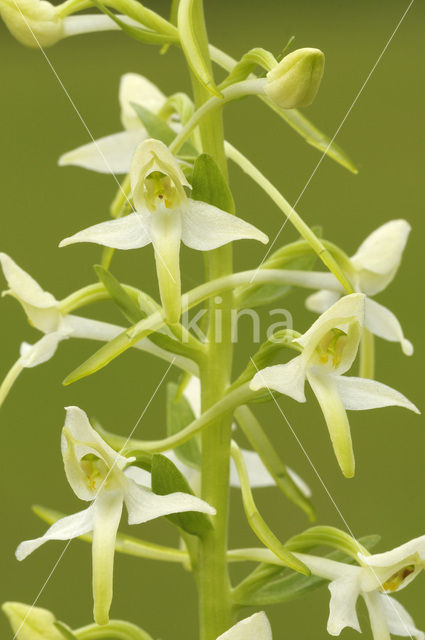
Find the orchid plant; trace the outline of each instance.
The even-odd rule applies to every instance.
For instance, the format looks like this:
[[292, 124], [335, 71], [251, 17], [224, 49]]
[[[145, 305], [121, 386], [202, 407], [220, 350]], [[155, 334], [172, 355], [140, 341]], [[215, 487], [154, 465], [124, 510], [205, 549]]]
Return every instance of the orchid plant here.
[[[21, 343], [19, 356], [0, 384], [0, 406], [21, 372], [52, 359], [61, 341], [77, 338], [102, 342], [101, 347], [65, 378], [65, 385], [92, 375], [134, 346], [142, 361], [146, 352], [167, 362], [176, 372], [166, 391], [166, 415], [154, 441], [108, 431], [78, 406], [67, 407], [60, 445], [66, 478], [77, 497], [89, 506], [71, 516], [39, 506], [34, 510], [49, 526], [45, 534], [19, 543], [15, 556], [22, 561], [47, 541], [80, 538], [92, 546], [93, 621], [80, 629], [60, 621], [48, 610], [14, 601], [2, 605], [17, 640], [86, 640], [115, 637], [124, 640], [154, 640], [140, 624], [110, 618], [115, 587], [113, 573], [115, 553], [178, 563], [192, 572], [199, 595], [199, 640], [272, 640], [272, 629], [264, 610], [247, 617], [243, 609], [287, 602], [329, 583], [331, 598], [327, 633], [338, 636], [346, 626], [362, 631], [356, 608], [360, 595], [366, 603], [374, 640], [389, 640], [391, 634], [424, 639], [410, 615], [392, 595], [405, 587], [425, 568], [425, 535], [387, 552], [370, 554], [379, 537], [370, 535], [357, 541], [350, 533], [327, 525], [310, 526], [286, 541], [280, 540], [266, 522], [255, 503], [255, 489], [273, 487], [313, 521], [316, 517], [310, 488], [281, 458], [281, 453], [256, 415], [261, 404], [282, 397], [305, 403], [306, 380], [313, 391], [325, 420], [338, 465], [346, 479], [355, 475], [354, 449], [347, 411], [399, 406], [419, 414], [419, 409], [402, 393], [374, 379], [374, 336], [399, 343], [405, 355], [414, 353], [394, 313], [371, 298], [385, 289], [397, 274], [411, 228], [406, 220], [391, 220], [369, 235], [353, 256], [313, 231], [258, 168], [223, 136], [223, 112], [228, 102], [250, 95], [260, 99], [304, 139], [350, 171], [357, 171], [348, 156], [297, 110], [313, 102], [324, 72], [324, 54], [316, 48], [302, 48], [276, 57], [268, 50], [256, 47], [235, 60], [208, 41], [201, 0], [173, 0], [169, 20], [135, 0], [68, 0], [56, 6], [45, 0], [0, 0], [0, 14], [12, 35], [24, 45], [43, 49], [68, 36], [105, 30], [120, 31], [139, 42], [157, 45], [164, 54], [172, 46], [180, 49], [192, 81], [193, 97], [181, 92], [167, 96], [149, 79], [132, 72], [123, 75], [119, 88], [122, 130], [62, 154], [58, 164], [124, 176], [110, 210], [112, 218], [77, 231], [69, 220], [69, 237], [61, 240], [60, 247], [82, 242], [103, 246], [101, 263], [95, 266], [97, 279], [60, 300], [44, 289], [6, 253], [0, 253], [0, 262], [9, 294], [19, 302], [30, 324], [42, 334], [35, 344]], [[228, 175], [228, 160], [240, 166], [276, 204], [301, 236], [297, 241], [275, 249], [258, 268], [234, 273], [232, 259], [236, 239], [268, 244], [268, 236], [237, 212]], [[280, 300], [293, 286], [310, 289], [305, 306], [320, 316], [302, 333], [289, 326], [272, 329], [252, 353], [245, 354], [245, 368], [235, 376], [233, 366], [235, 314]], [[157, 298], [114, 277], [111, 266], [115, 252], [142, 249], [153, 246], [152, 277], [157, 283]], [[230, 487], [238, 488], [247, 523], [258, 540], [257, 547], [230, 549], [228, 545]], [[201, 285], [182, 293], [180, 248], [182, 244], [203, 253], [206, 277]], [[175, 527], [178, 543], [170, 548], [138, 537], [139, 525], [154, 519], [165, 519]], [[122, 326], [74, 314], [79, 309], [106, 299], [123, 314]], [[235, 583], [228, 572], [232, 562], [249, 565], [242, 580]], [[119, 529], [124, 508], [137, 537], [130, 537]], [[224, 80], [216, 83], [212, 62], [225, 70]], [[361, 374], [346, 376], [359, 358]], [[237, 443], [242, 436], [251, 448], [242, 450]], [[184, 630], [173, 638], [188, 638]], [[313, 271], [314, 259], [323, 267]], [[291, 359], [285, 350], [297, 352]]]

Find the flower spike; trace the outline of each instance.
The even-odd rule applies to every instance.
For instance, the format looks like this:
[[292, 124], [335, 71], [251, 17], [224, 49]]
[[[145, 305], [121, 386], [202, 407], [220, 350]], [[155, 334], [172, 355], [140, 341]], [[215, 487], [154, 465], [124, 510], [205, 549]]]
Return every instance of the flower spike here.
[[347, 477], [354, 476], [355, 464], [350, 429], [346, 410], [361, 410], [389, 406], [402, 406], [419, 414], [419, 411], [407, 398], [397, 391], [383, 384], [367, 379], [344, 376], [353, 363], [357, 353], [364, 320], [365, 294], [357, 293], [343, 297], [321, 315], [305, 334], [293, 341], [304, 349], [301, 354], [286, 364], [267, 367], [255, 375], [250, 385], [253, 390], [264, 388], [272, 389], [289, 396], [299, 402], [305, 402], [304, 386], [307, 379], [316, 396], [325, 418], [336, 457], [343, 473]]

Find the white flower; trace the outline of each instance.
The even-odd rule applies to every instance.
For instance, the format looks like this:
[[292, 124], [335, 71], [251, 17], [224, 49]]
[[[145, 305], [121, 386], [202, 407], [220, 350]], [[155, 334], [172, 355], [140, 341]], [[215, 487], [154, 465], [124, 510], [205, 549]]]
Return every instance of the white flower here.
[[175, 159], [167, 147], [160, 141], [149, 139], [141, 143], [133, 156], [130, 174], [133, 201], [136, 211], [124, 217], [94, 225], [62, 241], [60, 246], [81, 242], [91, 242], [118, 249], [135, 249], [153, 243], [161, 298], [170, 325], [178, 321], [181, 307], [181, 289], [179, 256], [181, 242], [193, 249], [208, 251], [239, 239], [256, 239], [266, 244], [268, 237], [252, 225], [237, 217], [206, 203], [190, 199], [184, 190], [191, 188]]
[[[378, 228], [367, 237], [350, 260], [354, 271], [354, 286], [357, 291], [367, 294], [365, 302], [365, 327], [377, 336], [390, 341], [400, 342], [403, 352], [407, 355], [413, 354], [413, 346], [404, 336], [400, 323], [394, 314], [388, 309], [370, 298], [385, 289], [395, 276], [400, 265], [402, 256], [411, 228], [404, 219], [390, 221]], [[342, 292], [322, 290], [309, 296], [306, 300], [306, 307], [313, 312], [321, 313], [327, 309], [341, 296]]]
[[418, 409], [403, 395], [397, 391], [376, 381], [362, 378], [343, 376], [350, 368], [356, 356], [362, 331], [365, 296], [359, 293], [346, 296], [338, 301], [317, 319], [307, 332], [293, 342], [302, 348], [302, 353], [286, 364], [268, 367], [256, 374], [251, 383], [251, 389], [270, 388], [289, 396], [299, 402], [305, 402], [304, 386], [306, 378], [316, 396], [324, 415], [337, 459], [345, 476], [350, 477], [354, 475], [354, 460], [349, 423], [346, 410], [363, 410], [394, 405], [404, 407], [419, 413]]
[[121, 111], [121, 121], [125, 131], [112, 134], [73, 150], [61, 156], [59, 160], [59, 166], [73, 165], [103, 173], [121, 174], [130, 172], [131, 159], [138, 145], [149, 136], [130, 103], [140, 104], [152, 112], [157, 113], [164, 103], [166, 99], [165, 95], [151, 82], [143, 76], [133, 73], [127, 73], [121, 77], [119, 89], [119, 99]]
[[[22, 44], [35, 48], [40, 46], [44, 48], [55, 44], [64, 37], [99, 31], [117, 30], [121, 28], [108, 15], [96, 15], [62, 16], [62, 6], [55, 6], [46, 0], [0, 0], [0, 15], [12, 35]], [[126, 23], [136, 27], [140, 25], [126, 16], [116, 16]]]
[[32, 606], [17, 602], [7, 602], [2, 605], [2, 609], [8, 620], [17, 640], [64, 640], [63, 636], [55, 626], [56, 619], [54, 615], [48, 610]]
[[356, 610], [356, 605], [359, 595], [364, 598], [369, 614], [374, 640], [389, 640], [390, 634], [413, 637], [419, 640], [424, 640], [425, 634], [417, 629], [411, 617], [401, 604], [389, 595], [402, 589], [410, 583], [425, 566], [425, 536], [421, 536], [388, 552], [367, 556], [358, 554], [360, 567], [325, 559], [301, 554], [295, 554], [308, 566], [312, 573], [331, 581], [329, 588], [331, 593], [330, 612], [328, 623], [328, 633], [336, 636], [346, 627], [351, 627], [361, 632]]
[[272, 631], [267, 617], [264, 612], [259, 612], [239, 622], [223, 634], [218, 637], [217, 640], [272, 640]]
[[[241, 451], [247, 470], [251, 488], [263, 488], [275, 486], [275, 481], [265, 466], [260, 457], [255, 451], [241, 449]], [[183, 463], [173, 451], [170, 451], [165, 454], [185, 476], [194, 492], [199, 495], [201, 484], [201, 475], [199, 470]], [[184, 390], [183, 394], [188, 401], [196, 418], [201, 415], [201, 390], [199, 377], [191, 376]], [[294, 471], [288, 467], [286, 467], [288, 474], [301, 492], [307, 497], [311, 497], [312, 493], [310, 488], [302, 478]], [[241, 488], [240, 479], [235, 466], [233, 459], [230, 460], [230, 486], [236, 488]]]
[[138, 467], [128, 466], [135, 458], [125, 458], [111, 448], [91, 426], [85, 413], [77, 407], [68, 407], [65, 424], [62, 434], [62, 452], [66, 476], [74, 492], [80, 499], [92, 503], [83, 511], [63, 518], [52, 525], [42, 537], [20, 543], [16, 553], [18, 560], [22, 560], [48, 540], [68, 540], [92, 532], [94, 615], [97, 624], [107, 624], [113, 589], [113, 563], [116, 537], [124, 502], [127, 507], [129, 524], [139, 524], [168, 514], [192, 511], [200, 511], [214, 516], [215, 510], [199, 498], [180, 492], [162, 496], [154, 494], [148, 487], [149, 474]]
[[[45, 335], [33, 345], [23, 342], [20, 349], [20, 357], [10, 370], [0, 387], [0, 407], [21, 371], [25, 368], [32, 368], [45, 362], [52, 358], [60, 342], [69, 338], [77, 338], [110, 341], [125, 329], [119, 326], [99, 321], [62, 313], [60, 308], [60, 304], [51, 293], [44, 291], [36, 281], [22, 269], [6, 253], [0, 253], [0, 263], [10, 289], [2, 294], [8, 294], [17, 299], [22, 306], [28, 318], [29, 323]], [[137, 343], [136, 348], [149, 352], [168, 360], [173, 356], [155, 346], [148, 338]], [[183, 366], [190, 363], [181, 361]]]

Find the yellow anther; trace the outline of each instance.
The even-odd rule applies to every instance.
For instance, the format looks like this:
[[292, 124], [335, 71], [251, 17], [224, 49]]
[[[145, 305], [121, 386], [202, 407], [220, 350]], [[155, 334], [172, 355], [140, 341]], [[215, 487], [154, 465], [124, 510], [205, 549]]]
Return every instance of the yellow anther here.
[[408, 565], [398, 571], [385, 581], [382, 586], [386, 592], [392, 592], [397, 590], [402, 584], [408, 576], [412, 574], [415, 570], [415, 565]]

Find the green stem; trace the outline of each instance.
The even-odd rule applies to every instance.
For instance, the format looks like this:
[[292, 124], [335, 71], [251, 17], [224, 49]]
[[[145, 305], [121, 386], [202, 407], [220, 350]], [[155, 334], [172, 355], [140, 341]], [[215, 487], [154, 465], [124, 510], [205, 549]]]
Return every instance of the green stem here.
[[301, 235], [310, 245], [322, 261], [341, 283], [347, 293], [353, 293], [354, 289], [339, 265], [310, 227], [306, 224], [295, 210], [273, 184], [241, 153], [234, 147], [230, 143], [226, 143], [225, 147], [227, 155], [233, 161], [263, 189], [287, 217], [287, 218]]
[[111, 621], [106, 625], [99, 626], [95, 624], [86, 626], [74, 631], [74, 634], [78, 640], [98, 640], [112, 637], [117, 640], [154, 640], [148, 633], [136, 626], [130, 623], [122, 621]]
[[360, 345], [360, 359], [359, 376], [365, 378], [373, 379], [375, 374], [375, 342], [374, 335], [367, 329], [364, 327]]

